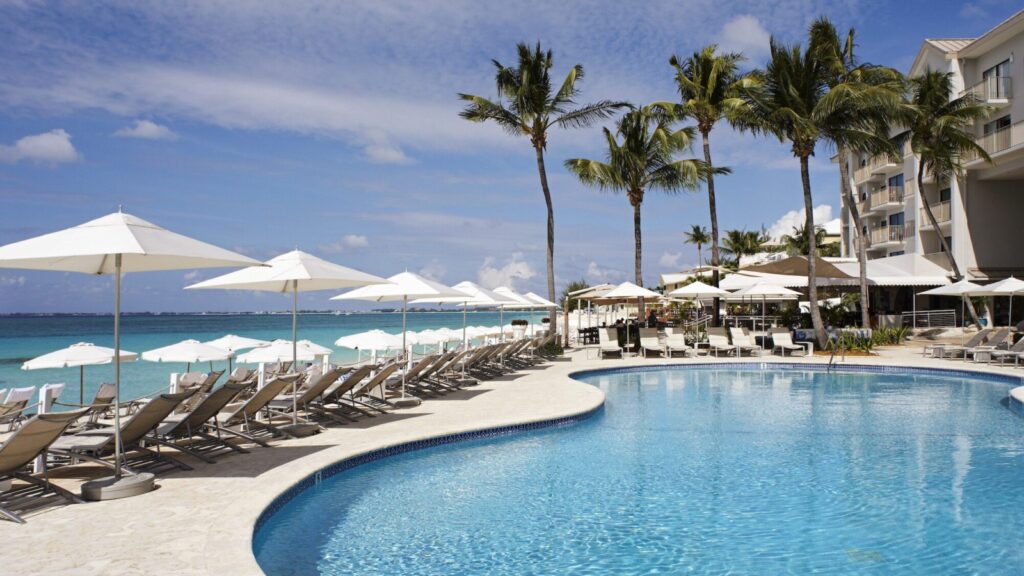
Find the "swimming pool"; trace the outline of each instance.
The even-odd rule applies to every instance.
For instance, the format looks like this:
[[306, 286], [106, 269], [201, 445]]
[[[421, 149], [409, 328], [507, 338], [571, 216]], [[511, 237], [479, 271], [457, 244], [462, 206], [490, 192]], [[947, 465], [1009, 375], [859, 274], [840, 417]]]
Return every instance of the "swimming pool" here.
[[624, 369], [577, 375], [579, 379], [601, 388], [608, 395], [604, 411], [575, 425], [428, 448], [370, 462], [324, 480], [285, 503], [261, 524], [252, 542], [258, 562], [269, 576], [296, 574], [804, 574], [808, 573], [907, 574], [1021, 574], [1024, 560], [1024, 420], [1004, 405], [1011, 380], [950, 373], [823, 372], [749, 364], [733, 366]]

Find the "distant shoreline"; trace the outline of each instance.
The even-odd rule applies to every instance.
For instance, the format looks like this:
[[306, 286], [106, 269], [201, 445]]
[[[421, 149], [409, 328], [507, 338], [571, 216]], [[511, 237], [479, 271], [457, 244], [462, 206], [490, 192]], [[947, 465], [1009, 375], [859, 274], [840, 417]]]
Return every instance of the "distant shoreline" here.
[[[194, 316], [258, 316], [291, 315], [291, 311], [244, 311], [242, 312], [122, 312], [122, 317]], [[112, 313], [68, 312], [56, 312], [50, 313], [30, 312], [22, 313], [0, 313], [0, 318], [51, 317], [112, 317]], [[345, 311], [326, 310], [322, 311], [299, 311], [298, 315], [366, 315], [389, 314], [401, 314], [401, 309], [377, 309], [373, 310]], [[463, 313], [461, 310], [425, 309], [409, 309], [407, 313]], [[485, 308], [465, 311], [469, 314], [495, 312], [498, 310]], [[517, 313], [528, 312], [528, 310], [508, 310], [507, 313]], [[539, 306], [536, 311], [543, 310]]]

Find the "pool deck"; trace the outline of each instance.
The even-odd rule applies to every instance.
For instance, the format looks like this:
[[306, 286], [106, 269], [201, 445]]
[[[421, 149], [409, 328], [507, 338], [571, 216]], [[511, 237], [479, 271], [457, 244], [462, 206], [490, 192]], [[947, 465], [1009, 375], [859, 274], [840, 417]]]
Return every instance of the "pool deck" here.
[[[575, 350], [562, 359], [437, 399], [424, 402], [421, 406], [346, 426], [334, 426], [310, 438], [276, 441], [271, 448], [253, 447], [250, 454], [226, 456], [209, 465], [184, 457], [196, 470], [158, 476], [159, 489], [143, 496], [124, 500], [44, 508], [28, 515], [25, 526], [0, 521], [0, 564], [12, 573], [95, 575], [121, 574], [232, 575], [262, 574], [251, 552], [252, 527], [262, 511], [281, 493], [306, 476], [330, 464], [376, 449], [443, 435], [548, 420], [585, 413], [603, 404], [604, 394], [596, 388], [573, 380], [568, 375], [579, 370], [633, 366], [725, 362], [806, 363], [827, 364], [828, 357], [780, 357], [673, 359], [638, 358], [598, 360], [590, 350]], [[879, 350], [879, 356], [847, 358], [842, 364], [944, 368], [1024, 376], [1024, 368], [922, 358], [920, 344]], [[59, 483], [75, 491], [81, 479], [60, 478]]]

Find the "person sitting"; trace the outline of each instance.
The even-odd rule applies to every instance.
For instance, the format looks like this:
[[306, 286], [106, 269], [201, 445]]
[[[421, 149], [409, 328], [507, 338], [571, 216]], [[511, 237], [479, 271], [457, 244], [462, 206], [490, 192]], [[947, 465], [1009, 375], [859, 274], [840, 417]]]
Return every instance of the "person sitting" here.
[[655, 310], [653, 308], [649, 314], [647, 320], [647, 328], [657, 328], [658, 324], [658, 318]]

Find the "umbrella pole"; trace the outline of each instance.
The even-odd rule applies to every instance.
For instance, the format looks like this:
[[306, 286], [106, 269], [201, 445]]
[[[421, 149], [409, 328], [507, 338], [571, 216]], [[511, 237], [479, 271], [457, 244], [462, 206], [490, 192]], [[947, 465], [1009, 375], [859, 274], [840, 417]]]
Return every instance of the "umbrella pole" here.
[[468, 301], [463, 303], [463, 349], [468, 351], [467, 325], [467, 315]]
[[80, 366], [80, 400], [79, 404], [80, 406], [84, 405], [84, 366]]
[[962, 347], [965, 341], [966, 322], [965, 313], [965, 302], [966, 296], [962, 294], [962, 303], [961, 322], [962, 326], [961, 335], [961, 345]]
[[407, 296], [403, 294], [402, 323], [402, 332], [403, 354], [407, 355], [406, 364], [402, 372], [402, 398], [404, 399], [406, 395], [406, 373], [409, 367], [411, 359], [411, 354], [407, 348], [406, 340], [407, 320], [406, 322], [407, 306]]
[[[292, 324], [292, 339], [293, 357], [292, 370], [295, 371], [297, 366], [297, 302], [298, 280], [292, 280], [293, 303]], [[296, 395], [297, 391], [297, 379], [293, 379], [292, 390], [293, 426], [297, 426], [297, 399]]]
[[122, 449], [120, 415], [120, 326], [122, 254], [115, 254], [115, 303], [114, 326], [114, 361], [115, 397], [114, 404], [115, 408], [114, 417], [114, 446], [115, 452], [114, 456], [115, 472], [114, 476], [115, 480], [120, 479], [122, 475], [121, 459]]

